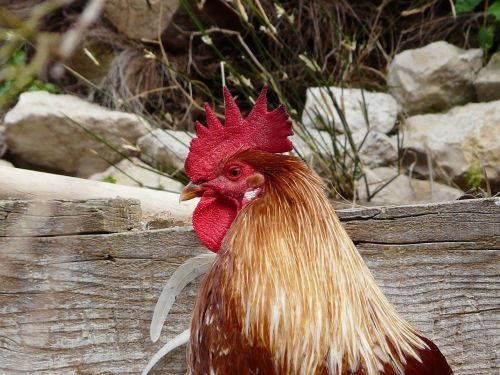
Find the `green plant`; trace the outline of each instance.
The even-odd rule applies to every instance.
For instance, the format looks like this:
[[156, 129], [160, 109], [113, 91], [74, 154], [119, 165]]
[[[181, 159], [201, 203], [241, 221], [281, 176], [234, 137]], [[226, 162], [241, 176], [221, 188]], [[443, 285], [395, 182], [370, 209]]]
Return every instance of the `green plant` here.
[[100, 181], [114, 184], [118, 181], [112, 176], [110, 175], [105, 177]]
[[469, 168], [466, 175], [466, 181], [468, 188], [479, 188], [482, 186], [484, 178], [483, 174], [483, 170], [479, 164], [472, 164]]
[[[26, 17], [22, 18], [3, 5], [0, 9], [0, 53], [0, 110], [12, 103], [23, 91], [43, 90], [54, 92], [58, 91], [57, 86], [37, 79], [37, 75], [43, 71], [53, 54], [52, 48], [58, 39], [57, 34], [40, 30], [45, 16], [62, 6], [63, 0], [48, 0], [32, 7]], [[26, 51], [29, 49], [34, 53], [28, 58]]]
[[[500, 30], [500, 0], [495, 0], [491, 2], [486, 0], [484, 2], [484, 19], [483, 24], [479, 30], [478, 34], [478, 38], [482, 48], [487, 52], [489, 52], [493, 46], [495, 40], [494, 40], [497, 30]], [[471, 12], [481, 4], [484, 0], [455, 0], [455, 10], [457, 14]]]
[[[15, 78], [6, 80], [0, 83], [0, 97], [7, 96], [13, 91], [14, 91], [18, 94], [25, 91], [36, 91], [41, 90], [53, 93], [59, 92], [59, 88], [54, 84], [42, 81], [31, 76], [31, 80], [26, 80], [20, 87]], [[12, 71], [17, 72], [24, 70], [26, 68], [27, 58], [26, 52], [22, 49], [19, 49], [12, 54], [8, 60], [6, 69], [10, 68]], [[8, 102], [9, 98], [3, 98]]]

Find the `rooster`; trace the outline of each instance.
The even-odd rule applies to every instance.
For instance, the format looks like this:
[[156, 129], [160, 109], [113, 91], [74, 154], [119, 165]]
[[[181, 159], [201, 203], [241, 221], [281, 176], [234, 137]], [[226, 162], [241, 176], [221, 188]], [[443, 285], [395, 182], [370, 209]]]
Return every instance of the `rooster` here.
[[209, 106], [205, 104], [207, 127], [196, 123], [197, 136], [191, 143], [184, 169], [192, 182], [181, 192], [181, 200], [201, 197], [193, 215], [193, 227], [202, 243], [218, 254], [200, 285], [192, 319], [188, 347], [188, 365], [191, 374], [408, 374], [452, 374], [451, 368], [437, 346], [401, 317], [379, 289], [352, 241], [343, 228], [328, 200], [319, 177], [297, 158], [281, 154], [291, 150], [291, 123], [283, 106], [268, 113], [265, 87], [262, 91], [249, 115], [243, 118], [230, 92], [224, 87], [225, 111], [225, 126], [220, 122]]

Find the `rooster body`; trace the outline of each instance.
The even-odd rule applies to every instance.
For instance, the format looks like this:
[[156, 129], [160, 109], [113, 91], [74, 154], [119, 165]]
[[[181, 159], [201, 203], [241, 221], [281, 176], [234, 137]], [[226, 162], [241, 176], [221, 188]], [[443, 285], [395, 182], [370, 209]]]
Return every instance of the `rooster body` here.
[[275, 153], [287, 151], [290, 125], [284, 111], [280, 109], [268, 113], [264, 90], [251, 114], [244, 121], [236, 111], [234, 101], [226, 89], [226, 127], [222, 128], [207, 107], [208, 130], [223, 132], [232, 119], [247, 130], [256, 124], [276, 129], [275, 137], [281, 146], [255, 141], [248, 135], [232, 144], [219, 135], [213, 147], [212, 159], [193, 163], [197, 150], [213, 139], [201, 136], [198, 125], [199, 143], [192, 142], [185, 170], [195, 183], [186, 188], [183, 198], [202, 197], [193, 217], [193, 225], [202, 242], [219, 254], [202, 282], [193, 314], [188, 352], [188, 363], [192, 374], [443, 374], [451, 374], [451, 369], [438, 348], [401, 317], [381, 292], [350, 238], [341, 225], [326, 196], [320, 179], [298, 159]]

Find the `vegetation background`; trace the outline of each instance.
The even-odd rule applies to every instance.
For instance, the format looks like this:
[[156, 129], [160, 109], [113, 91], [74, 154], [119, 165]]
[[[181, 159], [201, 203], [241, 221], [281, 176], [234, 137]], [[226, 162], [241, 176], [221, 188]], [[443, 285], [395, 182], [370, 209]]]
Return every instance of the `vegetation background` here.
[[[356, 182], [363, 176], [363, 166], [341, 107], [335, 102], [347, 138], [340, 138], [337, 130], [325, 123], [337, 157], [326, 157], [318, 151], [327, 144], [310, 135], [301, 118], [307, 88], [314, 86], [356, 87], [368, 90], [386, 91], [386, 69], [395, 54], [403, 50], [420, 47], [438, 40], [444, 40], [463, 48], [481, 47], [486, 57], [500, 48], [500, 0], [405, 0], [399, 1], [295, 0], [275, 1], [253, 0], [182, 0], [169, 26], [155, 38], [136, 40], [122, 34], [101, 13], [104, 2], [97, 0], [22, 0], [4, 2], [0, 16], [2, 45], [0, 49], [0, 108], [5, 111], [14, 104], [20, 93], [32, 90], [44, 90], [55, 93], [67, 93], [79, 96], [106, 107], [136, 113], [157, 128], [193, 131], [195, 120], [203, 120], [203, 102], [210, 103], [222, 119], [221, 87], [224, 82], [229, 85], [234, 94], [250, 100], [239, 100], [242, 106], [250, 104], [264, 84], [270, 87], [270, 106], [284, 103], [294, 121], [294, 131], [318, 153], [314, 167], [326, 182], [333, 198], [353, 199]], [[480, 170], [470, 176], [469, 187], [481, 187], [482, 179]], [[181, 170], [162, 170], [168, 175], [186, 183], [186, 179]], [[93, 67], [82, 63], [82, 59], [93, 61]], [[399, 133], [397, 125], [392, 133]]]

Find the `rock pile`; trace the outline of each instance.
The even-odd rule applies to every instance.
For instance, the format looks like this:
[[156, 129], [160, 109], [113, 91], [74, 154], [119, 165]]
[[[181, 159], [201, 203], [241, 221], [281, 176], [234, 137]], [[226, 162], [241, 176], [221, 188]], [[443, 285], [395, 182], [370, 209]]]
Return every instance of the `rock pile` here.
[[[296, 128], [293, 140], [296, 152], [313, 166], [320, 161], [343, 157], [346, 152], [357, 152], [363, 166], [364, 176], [357, 184], [357, 196], [374, 204], [398, 204], [455, 199], [470, 188], [470, 174], [479, 172], [479, 179], [484, 177], [493, 189], [500, 189], [500, 52], [493, 56], [482, 70], [482, 50], [463, 50], [443, 42], [437, 42], [419, 49], [405, 51], [395, 56], [388, 69], [389, 94], [337, 87], [312, 87], [308, 89], [302, 118], [303, 128]], [[193, 134], [185, 131], [154, 129], [142, 118], [134, 114], [110, 110], [69, 95], [55, 95], [41, 91], [23, 93], [16, 106], [9, 111], [0, 127], [0, 158], [7, 156], [14, 165], [121, 184], [179, 191], [183, 185], [167, 176], [182, 172]], [[151, 0], [151, 10], [129, 7], [130, 12], [154, 11], [160, 2]], [[117, 28], [133, 27], [132, 16], [128, 25], [115, 24]], [[401, 152], [403, 170], [398, 172], [397, 164]], [[117, 2], [110, 1], [105, 11], [110, 12]], [[347, 145], [347, 151], [339, 151], [338, 145]], [[0, 159], [0, 166], [13, 164]], [[173, 9], [179, 4], [172, 0]], [[396, 135], [396, 130], [400, 130], [400, 139]]]
[[[416, 50], [408, 50], [396, 55], [389, 66], [387, 79], [389, 94], [334, 87], [315, 87], [308, 89], [306, 102], [301, 121], [309, 128], [306, 132], [295, 136], [295, 143], [299, 153], [313, 166], [318, 155], [336, 157], [334, 143], [349, 144], [346, 140], [347, 132], [351, 134], [363, 165], [365, 174], [358, 184], [358, 198], [367, 201], [374, 192], [379, 191], [370, 202], [374, 204], [407, 203], [456, 199], [466, 190], [475, 186], [469, 186], [471, 173], [479, 173], [479, 180], [484, 176], [491, 187], [499, 189], [500, 180], [500, 53], [493, 55], [487, 65], [482, 69], [483, 53], [480, 49], [463, 50], [441, 40]], [[395, 164], [398, 158], [398, 147], [396, 138], [392, 132], [398, 117], [403, 119], [401, 127], [403, 174], [398, 173]]]
[[413, 171], [427, 178], [432, 174], [440, 181], [454, 181], [465, 188], [464, 181], [468, 172], [475, 167], [484, 168], [487, 175], [492, 182], [500, 180], [500, 100], [486, 103], [470, 103], [463, 106], [455, 107], [446, 113], [418, 115], [410, 117], [406, 120], [403, 129], [405, 136], [404, 148], [409, 151], [405, 154], [404, 164], [408, 166], [413, 165]]
[[[364, 176], [358, 183], [357, 196], [361, 202], [379, 205], [413, 203], [455, 199], [461, 195], [461, 191], [442, 184], [418, 180], [398, 173], [396, 166], [398, 158], [398, 143], [396, 135], [390, 135], [396, 124], [401, 108], [395, 98], [389, 94], [335, 87], [308, 88], [306, 103], [302, 116], [302, 122], [309, 128], [304, 136], [294, 135], [294, 142], [299, 154], [312, 165], [316, 164], [318, 156], [339, 158], [343, 157], [343, 152], [335, 152], [339, 145], [350, 144], [345, 140], [348, 132], [354, 141], [356, 150], [349, 148], [350, 152], [358, 152], [364, 171]], [[336, 136], [332, 136], [334, 130]], [[333, 147], [336, 142], [337, 148]]]
[[137, 139], [148, 133], [148, 125], [140, 118], [133, 114], [110, 110], [69, 95], [56, 95], [41, 91], [22, 93], [16, 106], [7, 113], [4, 120], [6, 128], [6, 142], [10, 153], [16, 164], [48, 170], [79, 177], [86, 177], [106, 169], [110, 164], [118, 162], [124, 157], [120, 154], [131, 155], [135, 152], [128, 146], [136, 143]]
[[421, 48], [404, 51], [396, 55], [388, 68], [387, 84], [390, 92], [402, 106], [405, 112], [412, 114], [440, 111], [475, 100], [474, 81], [482, 65], [483, 53], [481, 49], [464, 50], [443, 41], [438, 41]]
[[465, 191], [476, 186], [470, 186], [471, 176], [475, 175], [478, 180], [484, 179], [483, 187], [488, 184], [495, 192], [500, 188], [500, 53], [493, 55], [486, 66], [481, 69], [483, 53], [479, 50], [463, 50], [444, 42], [437, 42], [422, 48], [403, 52], [395, 57], [388, 70], [388, 82], [390, 91], [402, 106], [404, 112], [414, 114], [405, 119], [402, 129], [404, 137], [403, 150], [404, 154], [403, 166], [413, 172], [416, 176], [458, 186]]
[[474, 82], [475, 90], [477, 95], [477, 99], [482, 102], [500, 100], [500, 51], [492, 55], [487, 65], [479, 71], [478, 75]]
[[395, 99], [389, 94], [364, 91], [357, 89], [352, 89], [336, 87], [312, 87], [307, 90], [306, 97], [306, 102], [302, 116], [302, 122], [308, 129], [302, 132], [298, 131], [293, 140], [298, 153], [313, 166], [318, 156], [327, 157], [343, 157], [335, 153], [334, 143], [341, 144], [346, 144], [346, 133], [350, 133], [363, 164], [367, 166], [374, 167], [393, 164], [397, 159], [397, 142], [395, 138], [387, 136], [395, 126], [398, 113], [398, 105]]
[[[110, 110], [69, 95], [55, 95], [42, 91], [22, 93], [16, 106], [9, 111], [4, 119], [4, 126], [0, 126], [0, 158], [8, 147], [10, 159], [18, 166], [50, 171], [67, 175], [106, 181], [131, 186], [142, 186], [177, 192], [182, 189], [183, 184], [168, 177], [134, 157], [140, 154], [137, 142], [145, 137], [154, 135], [149, 124], [134, 114]], [[0, 159], [0, 166], [13, 166], [10, 162]], [[142, 158], [147, 159], [148, 154], [144, 153]]]

